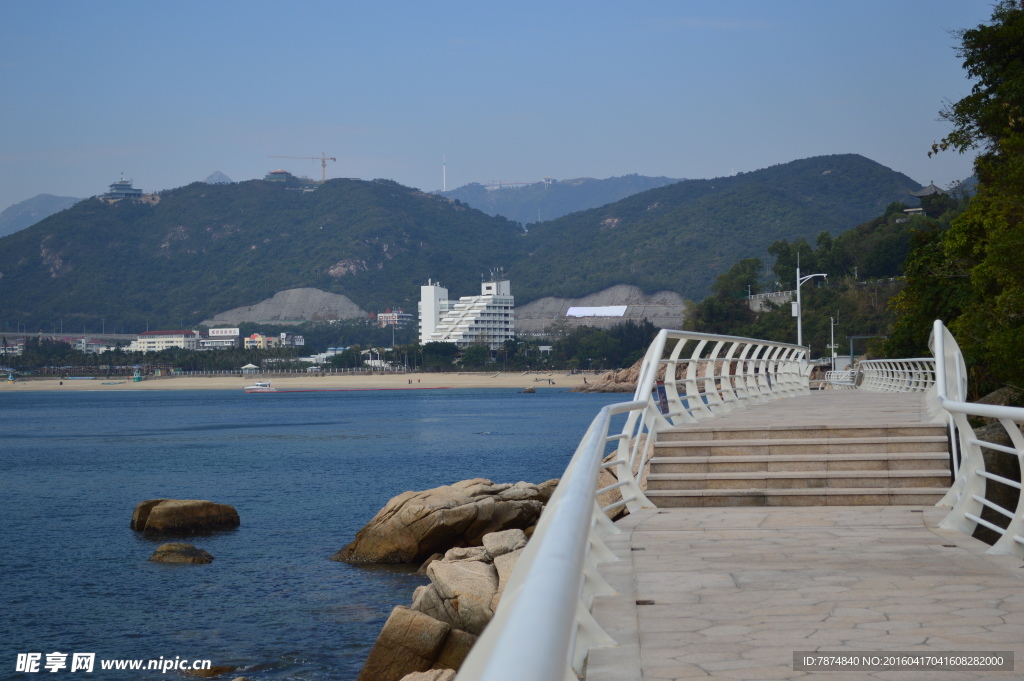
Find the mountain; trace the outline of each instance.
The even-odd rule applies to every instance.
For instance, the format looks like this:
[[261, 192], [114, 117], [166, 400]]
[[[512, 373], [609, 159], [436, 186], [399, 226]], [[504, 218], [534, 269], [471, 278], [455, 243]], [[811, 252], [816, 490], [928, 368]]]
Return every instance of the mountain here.
[[545, 295], [576, 297], [623, 283], [633, 284], [648, 292], [671, 290], [693, 299], [704, 298], [716, 276], [741, 258], [765, 256], [768, 245], [777, 240], [805, 238], [812, 242], [823, 231], [836, 235], [883, 213], [890, 202], [918, 203], [909, 193], [922, 186], [910, 178], [857, 154], [813, 157], [721, 179], [689, 180], [644, 192], [600, 208], [575, 213], [530, 227], [528, 257], [511, 269], [515, 294], [528, 300]]
[[230, 184], [234, 181], [219, 170], [212, 173], [202, 181], [207, 184]]
[[634, 174], [604, 179], [582, 178], [566, 180], [551, 180], [523, 185], [484, 186], [475, 182], [441, 194], [449, 198], [457, 199], [492, 216], [500, 215], [524, 225], [554, 219], [570, 213], [609, 204], [636, 193], [681, 181], [665, 177], [650, 177]]
[[160, 193], [155, 203], [90, 199], [0, 241], [0, 325], [15, 317], [25, 318], [28, 328], [50, 328], [61, 318], [96, 322], [103, 318], [107, 329], [167, 326], [181, 328], [230, 309], [253, 305], [281, 291], [307, 287], [347, 296], [369, 311], [397, 305], [414, 310], [421, 284], [434, 277], [464, 295], [479, 291], [479, 276], [521, 250], [522, 229], [513, 223], [387, 180], [367, 181], [335, 179], [307, 192], [284, 183], [256, 180], [234, 184], [194, 184]]
[[696, 300], [705, 296], [716, 276], [742, 257], [763, 256], [771, 242], [845, 231], [882, 213], [890, 202], [905, 200], [920, 184], [857, 154], [805, 159], [727, 178], [685, 181], [636, 194], [617, 202], [532, 226], [527, 234], [517, 223], [473, 209], [461, 202], [382, 180], [333, 179], [315, 188], [261, 180], [230, 184], [194, 184], [160, 193], [150, 202], [86, 200], [0, 241], [0, 330], [10, 328], [18, 318], [30, 328], [53, 328], [61, 319], [77, 328], [105, 323], [106, 328], [180, 328], [234, 308], [253, 306], [283, 291], [307, 288], [345, 296], [365, 311], [397, 306], [415, 311], [421, 285], [429, 279], [442, 282], [454, 296], [477, 294], [480, 275], [499, 265], [508, 273], [519, 305], [547, 296], [577, 298], [621, 284], [637, 286], [646, 294], [669, 290]]
[[28, 227], [53, 214], [71, 207], [82, 199], [70, 197], [63, 197], [46, 194], [42, 194], [13, 205], [0, 212], [0, 237], [16, 232]]

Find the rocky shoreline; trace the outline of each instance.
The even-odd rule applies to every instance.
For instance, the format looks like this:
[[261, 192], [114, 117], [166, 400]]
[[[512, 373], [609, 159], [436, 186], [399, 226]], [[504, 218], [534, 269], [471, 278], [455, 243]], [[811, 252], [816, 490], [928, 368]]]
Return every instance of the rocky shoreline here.
[[451, 681], [480, 634], [492, 618], [508, 580], [547, 501], [558, 482], [498, 484], [480, 477], [420, 492], [407, 492], [392, 498], [346, 547], [337, 552], [331, 559], [359, 565], [423, 562], [420, 569], [431, 582], [414, 590], [411, 606], [396, 606], [384, 624], [357, 681]]

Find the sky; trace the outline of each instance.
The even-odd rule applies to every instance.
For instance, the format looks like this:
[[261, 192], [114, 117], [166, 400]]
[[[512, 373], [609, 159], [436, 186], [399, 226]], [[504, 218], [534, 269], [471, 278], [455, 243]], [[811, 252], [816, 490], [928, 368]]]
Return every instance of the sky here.
[[709, 179], [824, 154], [859, 153], [925, 184], [944, 186], [971, 175], [972, 157], [949, 151], [929, 159], [926, 152], [950, 129], [937, 112], [971, 91], [951, 32], [986, 22], [993, 8], [989, 0], [862, 0], [856, 3], [813, 1], [535, 2], [346, 2], [237, 0], [156, 2], [2, 1], [0, 9], [0, 209], [42, 193], [81, 197], [100, 194], [123, 174], [146, 192], [183, 186], [219, 170], [236, 181], [259, 178], [277, 167], [319, 179], [321, 162], [270, 156], [328, 157], [327, 177], [385, 178], [428, 191], [441, 190], [445, 158], [448, 190], [470, 182], [522, 182], [631, 174]]

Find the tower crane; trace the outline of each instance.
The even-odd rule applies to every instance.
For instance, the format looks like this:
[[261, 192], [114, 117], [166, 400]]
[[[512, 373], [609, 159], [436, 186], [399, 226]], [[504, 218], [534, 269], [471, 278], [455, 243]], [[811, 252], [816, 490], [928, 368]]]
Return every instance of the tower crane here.
[[322, 151], [321, 157], [305, 157], [283, 156], [267, 156], [270, 158], [286, 158], [293, 159], [316, 160], [320, 160], [322, 165], [322, 183], [326, 181], [326, 165], [327, 161], [337, 161], [337, 159], [333, 157], [327, 157]]

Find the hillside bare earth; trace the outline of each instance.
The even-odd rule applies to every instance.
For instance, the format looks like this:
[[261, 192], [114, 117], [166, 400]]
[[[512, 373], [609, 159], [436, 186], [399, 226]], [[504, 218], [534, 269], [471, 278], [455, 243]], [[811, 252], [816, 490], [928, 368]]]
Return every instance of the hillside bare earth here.
[[272, 297], [254, 305], [235, 308], [218, 314], [201, 323], [210, 326], [234, 325], [245, 322], [284, 324], [297, 324], [308, 321], [338, 320], [342, 319], [365, 318], [368, 314], [346, 296], [327, 292], [314, 288], [298, 288], [279, 292]]
[[[626, 285], [617, 285], [581, 298], [568, 298], [546, 297], [516, 307], [516, 330], [520, 333], [541, 333], [557, 321], [564, 320], [567, 328], [586, 325], [605, 329], [629, 319], [640, 322], [645, 319], [660, 328], [680, 329], [683, 321], [684, 299], [677, 292], [661, 291], [648, 295], [636, 286]], [[565, 316], [570, 307], [628, 306], [623, 317], [591, 317], [571, 318]]]

